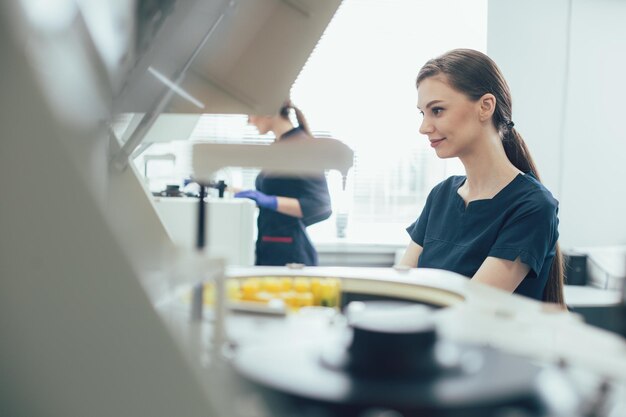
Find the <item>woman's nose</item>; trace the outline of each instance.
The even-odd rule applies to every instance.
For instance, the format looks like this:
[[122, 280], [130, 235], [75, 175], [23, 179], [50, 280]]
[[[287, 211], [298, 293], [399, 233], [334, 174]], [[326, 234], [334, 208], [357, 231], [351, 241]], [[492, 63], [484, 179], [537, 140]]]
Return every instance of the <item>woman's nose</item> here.
[[432, 132], [433, 128], [432, 124], [428, 121], [426, 117], [423, 117], [420, 126], [419, 131], [420, 133], [425, 135]]

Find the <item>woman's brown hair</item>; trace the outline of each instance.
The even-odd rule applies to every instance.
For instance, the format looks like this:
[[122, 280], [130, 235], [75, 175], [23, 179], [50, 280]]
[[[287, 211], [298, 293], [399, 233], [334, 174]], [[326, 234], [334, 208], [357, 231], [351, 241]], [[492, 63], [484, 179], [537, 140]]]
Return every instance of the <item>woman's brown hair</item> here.
[[[512, 120], [512, 102], [510, 90], [501, 72], [493, 60], [486, 55], [478, 51], [467, 49], [455, 49], [428, 61], [419, 71], [416, 82], [417, 87], [423, 79], [442, 74], [451, 87], [467, 96], [473, 101], [477, 101], [485, 94], [489, 93], [494, 95], [496, 99], [496, 106], [492, 119], [494, 125], [500, 135], [507, 156], [511, 163], [521, 171], [526, 173], [531, 172], [536, 179], [540, 180], [535, 164], [522, 137], [514, 127]], [[555, 253], [543, 295], [543, 301], [564, 304], [563, 290], [564, 278], [564, 271], [563, 258], [557, 241]]]
[[280, 116], [288, 120], [289, 120], [289, 110], [292, 109], [294, 110], [299, 127], [306, 133], [310, 136], [312, 136], [308, 123], [305, 117], [299, 108], [297, 108], [290, 100], [286, 100], [283, 104], [279, 112]]

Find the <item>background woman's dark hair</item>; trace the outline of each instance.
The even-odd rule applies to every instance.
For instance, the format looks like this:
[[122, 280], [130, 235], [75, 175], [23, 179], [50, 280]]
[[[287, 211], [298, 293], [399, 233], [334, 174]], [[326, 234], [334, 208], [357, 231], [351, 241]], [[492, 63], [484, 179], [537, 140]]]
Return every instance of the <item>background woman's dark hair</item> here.
[[279, 112], [280, 116], [286, 119], [289, 119], [289, 110], [292, 109], [294, 110], [299, 127], [303, 129], [308, 135], [312, 136], [308, 123], [306, 119], [300, 109], [295, 106], [290, 100], [286, 100], [282, 105]]
[[[486, 55], [478, 51], [467, 49], [455, 49], [429, 61], [422, 67], [417, 76], [416, 84], [419, 88], [420, 82], [427, 78], [442, 74], [451, 87], [467, 96], [473, 101], [477, 101], [485, 94], [489, 93], [494, 95], [496, 99], [496, 106], [492, 119], [494, 125], [500, 135], [507, 156], [511, 163], [521, 171], [526, 173], [530, 172], [540, 181], [539, 175], [524, 140], [513, 126], [512, 119], [512, 101], [509, 88], [501, 72], [493, 60]], [[543, 297], [543, 301], [564, 304], [563, 292], [564, 270], [562, 254], [557, 242], [555, 256], [550, 271]]]

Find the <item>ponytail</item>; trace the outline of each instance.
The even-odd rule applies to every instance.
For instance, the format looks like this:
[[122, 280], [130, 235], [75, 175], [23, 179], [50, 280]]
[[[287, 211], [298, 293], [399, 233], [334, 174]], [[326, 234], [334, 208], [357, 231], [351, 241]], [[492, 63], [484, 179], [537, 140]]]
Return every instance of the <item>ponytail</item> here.
[[281, 108], [279, 112], [280, 116], [286, 119], [289, 119], [289, 110], [292, 109], [294, 110], [299, 127], [306, 133], [310, 136], [312, 136], [312, 134], [307, 121], [304, 115], [301, 110], [294, 105], [290, 100], [287, 100]]
[[523, 138], [521, 136], [513, 127], [504, 126], [501, 130], [502, 143], [507, 157], [509, 160], [516, 168], [525, 173], [531, 172], [539, 181], [540, 179], [536, 167]]
[[543, 294], [542, 301], [547, 302], [556, 303], [563, 306], [565, 305], [563, 290], [565, 278], [564, 273], [564, 263], [562, 254], [558, 243], [557, 241], [555, 249], [555, 255], [550, 270], [545, 288]]
[[[531, 173], [537, 180], [541, 181], [534, 162], [522, 137], [512, 126], [512, 122], [508, 122], [501, 130], [502, 141], [506, 155], [510, 162], [519, 170], [526, 173]], [[555, 303], [565, 305], [563, 292], [564, 280], [564, 264], [563, 257], [557, 241], [555, 248], [555, 253], [541, 301]]]

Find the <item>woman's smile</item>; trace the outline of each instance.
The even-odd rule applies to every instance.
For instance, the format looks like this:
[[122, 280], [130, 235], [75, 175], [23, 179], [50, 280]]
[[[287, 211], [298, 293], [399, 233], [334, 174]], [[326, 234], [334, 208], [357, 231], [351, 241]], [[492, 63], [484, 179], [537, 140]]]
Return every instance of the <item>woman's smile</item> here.
[[446, 139], [447, 138], [441, 138], [439, 139], [430, 139], [429, 138], [431, 147], [436, 148], [434, 147], [440, 146], [438, 145]]

